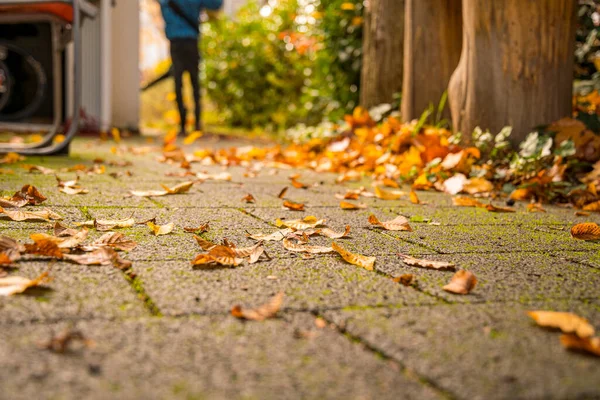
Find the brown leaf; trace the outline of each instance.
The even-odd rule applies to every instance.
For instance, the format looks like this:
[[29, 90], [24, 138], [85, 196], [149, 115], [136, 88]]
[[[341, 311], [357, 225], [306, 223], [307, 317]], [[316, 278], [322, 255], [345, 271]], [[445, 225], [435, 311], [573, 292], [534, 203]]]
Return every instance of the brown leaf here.
[[150, 229], [152, 233], [156, 236], [164, 235], [168, 234], [172, 232], [174, 228], [174, 223], [169, 223], [165, 225], [157, 225], [152, 222], [148, 222], [147, 225]]
[[8, 207], [19, 208], [29, 204], [32, 205], [38, 205], [45, 201], [47, 198], [40, 193], [36, 187], [29, 185], [24, 185], [21, 190], [16, 192], [11, 198], [5, 199], [0, 199], [0, 207]]
[[571, 236], [576, 239], [585, 240], [600, 240], [600, 227], [598, 224], [589, 222], [591, 223], [581, 223], [576, 225], [571, 228]]
[[485, 207], [489, 212], [508, 213], [512, 213], [516, 212], [516, 210], [512, 208], [506, 207], [501, 207], [495, 206], [491, 204], [489, 204]]
[[106, 231], [118, 228], [127, 228], [131, 227], [135, 225], [135, 220], [131, 217], [125, 219], [119, 220], [94, 220], [86, 221], [82, 223], [77, 223], [76, 226], [95, 227], [99, 231]]
[[563, 334], [560, 338], [562, 344], [566, 349], [575, 351], [579, 351], [591, 354], [600, 357], [600, 337], [586, 338], [580, 338], [579, 336], [572, 334]]
[[351, 230], [351, 226], [347, 225], [344, 232], [336, 232], [329, 228], [321, 228], [317, 230], [317, 233], [328, 238], [333, 239], [337, 239], [342, 238], [348, 236]]
[[353, 191], [349, 191], [345, 193], [347, 194], [342, 195], [338, 194], [335, 194], [335, 197], [342, 200], [358, 200], [360, 196], [361, 195], [357, 192]]
[[376, 257], [369, 257], [357, 254], [352, 253], [346, 250], [334, 242], [332, 242], [332, 247], [343, 259], [349, 263], [366, 269], [370, 271], [374, 270], [374, 264], [376, 260]]
[[416, 192], [413, 190], [411, 190], [409, 195], [410, 201], [413, 204], [419, 204], [421, 203], [418, 197]]
[[39, 343], [39, 348], [49, 350], [55, 353], [62, 354], [68, 351], [70, 345], [74, 342], [79, 341], [85, 346], [89, 348], [95, 346], [95, 342], [85, 337], [81, 331], [77, 330], [66, 329], [66, 330], [59, 334], [51, 338], [45, 342]]
[[278, 198], [283, 199], [285, 195], [288, 190], [288, 187], [284, 187], [280, 192], [278, 196]]
[[235, 317], [241, 319], [251, 320], [258, 321], [262, 321], [266, 319], [275, 317], [282, 305], [284, 296], [283, 292], [279, 292], [278, 294], [273, 297], [265, 304], [255, 309], [244, 309], [239, 305], [235, 305], [231, 310], [231, 314]]
[[403, 274], [403, 275], [393, 278], [392, 280], [397, 283], [400, 283], [405, 286], [411, 286], [414, 280], [414, 275], [412, 274]]
[[296, 203], [286, 200], [283, 203], [283, 207], [293, 211], [304, 211], [304, 209], [305, 205], [301, 203]]
[[92, 244], [87, 246], [83, 246], [83, 251], [93, 251], [98, 249], [102, 247], [109, 247], [117, 250], [130, 251], [134, 249], [137, 245], [137, 242], [127, 239], [126, 239], [125, 235], [119, 232], [108, 232], [103, 235], [99, 238], [95, 240]]
[[59, 246], [56, 242], [51, 239], [40, 237], [34, 234], [31, 239], [34, 240], [34, 244], [25, 244], [25, 252], [28, 254], [33, 254], [51, 257], [60, 259], [63, 258], [63, 253]]
[[371, 214], [368, 220], [371, 225], [373, 225], [384, 228], [385, 230], [394, 231], [407, 231], [411, 232], [412, 228], [410, 227], [409, 222], [407, 218], [403, 216], [398, 216], [392, 220], [383, 222], [379, 221], [375, 215]]
[[208, 254], [201, 254], [197, 256], [195, 260], [192, 261], [192, 265], [197, 266], [205, 265], [210, 264], [218, 264], [226, 266], [236, 266], [240, 265], [243, 261], [243, 259], [236, 257], [235, 251], [231, 248], [226, 246], [220, 245], [216, 245], [210, 249]]
[[9, 237], [4, 236], [0, 236], [0, 252], [8, 256], [11, 261], [17, 261], [20, 257], [21, 253], [25, 252], [25, 247], [17, 241]]
[[117, 252], [111, 248], [107, 247], [102, 247], [87, 254], [77, 255], [65, 254], [63, 258], [81, 265], [101, 265], [103, 266], [112, 265], [120, 269], [128, 269], [132, 264], [130, 261], [121, 259]]
[[456, 268], [454, 263], [442, 261], [436, 261], [423, 259], [419, 259], [415, 258], [405, 255], [399, 254], [405, 264], [418, 267], [427, 268], [445, 271], [445, 270], [450, 271], [455, 271]]
[[575, 211], [575, 216], [579, 216], [583, 217], [591, 215], [590, 214], [590, 212], [582, 211], [577, 211], [576, 213]]
[[256, 200], [252, 194], [247, 194], [246, 196], [242, 198], [242, 202], [243, 201], [247, 203], [255, 203]]
[[458, 196], [453, 198], [453, 203], [455, 206], [470, 207], [486, 207], [486, 205], [472, 198], [463, 196]]
[[199, 234], [210, 231], [209, 230], [209, 223], [207, 222], [200, 225], [200, 226], [196, 228], [190, 227], [184, 227], [184, 231], [186, 232]]
[[464, 184], [463, 189], [464, 192], [471, 194], [485, 193], [493, 191], [494, 187], [491, 182], [484, 178], [471, 178]]
[[464, 270], [458, 270], [453, 276], [449, 284], [443, 286], [443, 290], [453, 293], [458, 294], [467, 294], [476, 286], [477, 280], [474, 274], [468, 271]]
[[368, 208], [366, 204], [355, 204], [344, 201], [341, 201], [340, 204], [341, 209], [346, 210], [356, 210]]
[[396, 191], [392, 191], [386, 190], [382, 188], [379, 186], [375, 186], [375, 196], [380, 199], [385, 200], [395, 200], [399, 199], [404, 196], [404, 193]]
[[0, 278], [0, 296], [9, 296], [25, 292], [27, 289], [38, 286], [51, 281], [51, 279], [48, 275], [48, 272], [46, 271], [33, 280], [17, 276], [11, 276]]
[[594, 327], [589, 322], [589, 321], [572, 313], [566, 312], [540, 311], [528, 311], [527, 314], [534, 319], [537, 324], [542, 327], [558, 329], [567, 334], [574, 334], [578, 337], [583, 338], [588, 338], [594, 336], [595, 332]]
[[80, 231], [66, 227], [59, 222], [56, 222], [54, 226], [54, 236], [59, 237], [69, 237], [77, 235]]
[[55, 174], [56, 171], [52, 169], [41, 166], [28, 164], [21, 164], [21, 167], [29, 172], [29, 173], [38, 172], [42, 173], [44, 175], [50, 175]]
[[217, 245], [209, 241], [208, 241], [197, 235], [194, 235], [194, 237], [198, 244], [203, 250], [208, 251], [217, 246]]
[[292, 239], [287, 238], [283, 240], [283, 247], [287, 250], [294, 252], [302, 252], [311, 254], [315, 254], [330, 253], [334, 251], [332, 247], [320, 246], [314, 246], [310, 245], [293, 243]]
[[13, 264], [12, 263], [12, 261], [10, 257], [6, 253], [2, 252], [0, 252], [0, 266]]
[[36, 242], [43, 240], [48, 240], [56, 243], [59, 248], [64, 249], [71, 249], [76, 247], [80, 245], [87, 238], [88, 232], [88, 228], [83, 228], [82, 230], [77, 232], [71, 236], [65, 236], [61, 237], [53, 236], [41, 233], [31, 234], [30, 238]]
[[14, 221], [35, 221], [44, 220], [42, 221], [59, 220], [63, 218], [61, 216], [48, 209], [41, 211], [32, 211], [12, 210], [8, 210], [0, 208], [0, 213], [4, 213], [7, 217]]

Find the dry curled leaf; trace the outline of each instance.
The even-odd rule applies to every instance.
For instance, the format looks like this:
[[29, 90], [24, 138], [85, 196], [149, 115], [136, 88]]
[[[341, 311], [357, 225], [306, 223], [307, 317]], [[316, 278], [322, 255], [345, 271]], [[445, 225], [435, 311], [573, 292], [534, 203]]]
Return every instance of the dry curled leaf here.
[[410, 266], [414, 266], [419, 267], [439, 270], [446, 271], [455, 271], [456, 267], [454, 263], [442, 261], [436, 261], [423, 259], [419, 259], [405, 255], [400, 254], [401, 259], [402, 257], [402, 262]]
[[600, 211], [600, 200], [584, 205], [582, 209], [585, 211], [592, 211], [596, 212]]
[[575, 216], [586, 217], [584, 216], [589, 216], [590, 214], [590, 212], [582, 211], [577, 211], [573, 214], [575, 214]]
[[25, 185], [21, 190], [16, 192], [12, 197], [8, 198], [0, 198], [0, 207], [19, 208], [29, 204], [34, 205], [40, 204], [42, 202], [47, 199], [34, 187], [29, 185]]
[[413, 204], [421, 204], [421, 203], [416, 192], [413, 190], [411, 190], [409, 196], [410, 202]]
[[304, 211], [305, 209], [305, 205], [301, 203], [296, 203], [286, 200], [284, 200], [283, 205], [283, 207], [293, 211]]
[[248, 194], [242, 198], [242, 202], [243, 201], [246, 203], [255, 203], [256, 200], [252, 194]]
[[379, 186], [375, 186], [374, 191], [375, 189], [375, 197], [376, 197], [383, 200], [395, 200], [399, 199], [404, 196], [404, 193], [399, 191], [394, 191], [386, 190]]
[[485, 207], [489, 212], [508, 213], [512, 213], [516, 212], [516, 210], [512, 208], [507, 207], [503, 207], [495, 206], [491, 204], [489, 204]]
[[131, 261], [125, 260], [120, 257], [116, 251], [108, 247], [101, 247], [91, 252], [80, 255], [65, 254], [63, 258], [81, 265], [99, 265], [103, 266], [112, 265], [119, 269], [126, 269], [132, 266]]
[[294, 252], [301, 252], [305, 253], [314, 254], [330, 253], [334, 251], [332, 247], [320, 246], [315, 246], [311, 245], [294, 243], [292, 239], [287, 238], [283, 240], [283, 246], [286, 250]]
[[247, 234], [247, 238], [248, 237], [254, 240], [261, 241], [280, 241], [284, 239], [289, 234], [293, 232], [293, 229], [286, 228], [286, 229], [276, 231], [272, 233], [268, 234]]
[[527, 205], [527, 210], [530, 212], [540, 212], [544, 213], [547, 211], [542, 207], [541, 203], [531, 203]]
[[104, 247], [109, 247], [117, 250], [130, 251], [134, 249], [138, 244], [134, 241], [130, 240], [125, 237], [125, 235], [119, 232], [108, 232], [103, 235], [99, 238], [94, 241], [91, 245], [84, 246], [81, 248], [85, 251], [93, 251], [99, 248]]
[[17, 241], [9, 237], [4, 236], [0, 236], [0, 253], [5, 254], [11, 261], [15, 261], [20, 258], [21, 254], [25, 252], [25, 247]]
[[278, 198], [283, 199], [285, 195], [288, 190], [288, 187], [284, 187], [280, 192], [278, 195]]
[[57, 242], [50, 238], [44, 237], [38, 234], [34, 234], [30, 236], [34, 242], [33, 244], [25, 244], [25, 252], [28, 254], [32, 254], [56, 258], [63, 258], [63, 251], [59, 247]]
[[11, 276], [0, 278], [0, 296], [9, 296], [25, 292], [28, 289], [34, 287], [39, 286], [52, 280], [48, 275], [48, 272], [44, 272], [36, 278], [31, 280], [23, 277], [17, 276]]
[[147, 225], [150, 229], [152, 233], [156, 236], [164, 235], [168, 234], [172, 232], [174, 228], [174, 223], [169, 223], [165, 225], [159, 225], [155, 224], [152, 222], [147, 222]]
[[303, 230], [316, 227], [320, 225], [325, 225], [326, 220], [322, 219], [318, 219], [313, 216], [308, 216], [300, 220], [289, 220], [283, 221], [279, 219], [276, 220], [276, 227], [286, 227], [298, 230]]
[[88, 232], [88, 228], [83, 228], [82, 230], [78, 231], [72, 235], [59, 237], [40, 233], [30, 235], [30, 238], [36, 242], [43, 240], [48, 240], [56, 243], [59, 248], [64, 249], [71, 249], [75, 248], [81, 244], [87, 238]]
[[63, 218], [56, 213], [48, 209], [44, 209], [43, 211], [33, 211], [13, 210], [9, 210], [0, 208], [0, 212], [7, 216], [10, 219], [14, 221], [37, 221], [44, 220], [42, 221], [59, 220]]
[[391, 231], [407, 231], [411, 232], [412, 230], [409, 224], [409, 220], [403, 216], [398, 216], [394, 219], [389, 221], [381, 222], [375, 215], [371, 214], [368, 220], [371, 225], [377, 226], [385, 229]]
[[573, 238], [587, 241], [594, 240], [600, 240], [600, 227], [598, 224], [589, 222], [591, 223], [581, 223], [576, 225], [571, 228], [571, 234]]
[[137, 191], [129, 191], [133, 196], [142, 197], [155, 197], [164, 196], [170, 194], [179, 194], [184, 193], [190, 190], [194, 183], [195, 182], [185, 182], [177, 185], [171, 188], [165, 185], [160, 185], [164, 190]]
[[464, 270], [458, 270], [453, 276], [449, 284], [443, 286], [443, 290], [453, 293], [458, 294], [467, 294], [476, 286], [477, 280], [474, 274], [468, 271]]
[[307, 189], [309, 186], [296, 180], [297, 179], [292, 179], [290, 180], [293, 187], [299, 189]]
[[315, 229], [315, 233], [326, 237], [332, 239], [337, 239], [342, 238], [348, 236], [351, 230], [350, 224], [345, 226], [345, 231], [343, 232], [336, 232], [333, 230], [329, 228], [320, 228], [316, 230]]
[[411, 286], [414, 280], [414, 275], [412, 274], [403, 274], [403, 275], [393, 278], [392, 280], [397, 283], [400, 283], [405, 286]]
[[26, 170], [30, 173], [37, 172], [39, 172], [44, 175], [50, 175], [55, 174], [56, 171], [53, 169], [37, 165], [25, 164], [21, 164], [21, 167]]
[[72, 187], [62, 187], [64, 188], [59, 188], [59, 191], [66, 194], [70, 195], [85, 194], [89, 193], [89, 190], [86, 189], [81, 187], [76, 187], [78, 188]]
[[558, 329], [567, 334], [574, 334], [578, 337], [583, 338], [588, 338], [594, 336], [595, 332], [594, 327], [584, 318], [572, 313], [566, 312], [542, 311], [528, 311], [527, 313], [539, 326], [549, 328]]
[[341, 209], [346, 210], [356, 210], [368, 208], [366, 204], [355, 204], [344, 201], [341, 201], [340, 204]]
[[86, 221], [82, 223], [76, 223], [77, 226], [93, 227], [100, 231], [106, 231], [118, 228], [127, 228], [131, 227], [135, 225], [135, 220], [131, 217], [125, 219], [119, 220], [94, 220]]
[[486, 205], [472, 198], [463, 196], [458, 196], [453, 198], [453, 203], [455, 206], [468, 207], [486, 207]]
[[574, 351], [579, 351], [583, 352], [600, 357], [600, 337], [586, 338], [582, 338], [576, 335], [572, 334], [563, 334], [560, 338], [562, 344], [566, 349]]
[[207, 222], [200, 225], [200, 226], [195, 228], [191, 227], [185, 227], [183, 228], [185, 232], [199, 234], [210, 231], [209, 230], [209, 223]]
[[374, 270], [374, 264], [376, 260], [376, 257], [369, 257], [357, 254], [352, 253], [346, 250], [333, 241], [332, 243], [332, 247], [343, 259], [349, 263], [366, 269], [370, 271]]
[[72, 343], [79, 341], [87, 348], [94, 347], [95, 342], [85, 337], [81, 331], [76, 330], [67, 329], [61, 333], [57, 335], [52, 337], [47, 341], [39, 343], [38, 345], [41, 349], [45, 349], [60, 354], [67, 352]]
[[251, 320], [258, 321], [262, 321], [266, 319], [275, 317], [280, 309], [283, 303], [284, 293], [280, 292], [273, 297], [265, 304], [255, 309], [244, 309], [239, 305], [235, 305], [231, 310], [231, 314], [235, 317], [241, 319]]

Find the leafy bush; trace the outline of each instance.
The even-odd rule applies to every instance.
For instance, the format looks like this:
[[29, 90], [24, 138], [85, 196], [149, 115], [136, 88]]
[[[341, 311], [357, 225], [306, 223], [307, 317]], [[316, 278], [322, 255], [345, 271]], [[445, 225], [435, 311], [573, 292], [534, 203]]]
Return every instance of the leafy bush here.
[[597, 70], [594, 61], [600, 54], [600, 0], [579, 0], [578, 23], [576, 34], [576, 47], [575, 56], [576, 60], [575, 75], [576, 79], [591, 79]]
[[362, 0], [345, 1], [337, 0], [322, 3], [318, 0], [270, 0], [267, 6], [260, 7], [257, 1], [253, 0], [241, 9], [234, 21], [224, 16], [203, 25], [202, 49], [204, 54], [204, 76], [208, 93], [227, 123], [236, 126], [252, 127], [259, 126], [279, 130], [300, 123], [314, 124], [322, 120], [324, 115], [337, 120], [357, 105], [359, 85], [362, 31]]

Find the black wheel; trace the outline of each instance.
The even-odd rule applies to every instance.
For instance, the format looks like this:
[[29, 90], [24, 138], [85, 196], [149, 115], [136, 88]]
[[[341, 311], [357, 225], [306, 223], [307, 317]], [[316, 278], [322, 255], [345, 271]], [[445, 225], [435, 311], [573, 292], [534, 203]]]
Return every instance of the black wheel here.
[[47, 76], [42, 66], [37, 60], [24, 50], [7, 42], [0, 41], [0, 119], [5, 120], [20, 120], [28, 117], [35, 113], [39, 108], [46, 94], [47, 84]]

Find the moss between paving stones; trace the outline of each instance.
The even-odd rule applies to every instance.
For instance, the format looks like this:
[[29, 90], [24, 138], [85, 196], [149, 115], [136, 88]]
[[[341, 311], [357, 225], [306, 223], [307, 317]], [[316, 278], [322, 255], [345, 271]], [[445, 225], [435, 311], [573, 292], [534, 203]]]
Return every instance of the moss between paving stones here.
[[[83, 349], [71, 356], [58, 355], [35, 348], [37, 342], [64, 328], [64, 324], [45, 326], [12, 326], [0, 333], [0, 356], [6, 362], [0, 373], [3, 383], [3, 393], [13, 399], [31, 398], [42, 392], [49, 398], [86, 398], [97, 399], [117, 396], [121, 398], [280, 398], [283, 392], [287, 398], [363, 398], [396, 399], [399, 392], [406, 399], [429, 399], [440, 398], [437, 393], [406, 374], [396, 365], [378, 359], [362, 347], [349, 341], [330, 328], [316, 329], [313, 316], [307, 314], [283, 315], [281, 319], [257, 323], [246, 323], [227, 317], [145, 320], [116, 323], [98, 321], [80, 322], [76, 326], [97, 343], [94, 349]], [[300, 338], [303, 331], [316, 336], [306, 339]]]
[[559, 340], [560, 334], [537, 327], [525, 313], [526, 310], [539, 309], [576, 312], [592, 321], [598, 321], [600, 316], [598, 308], [574, 301], [534, 303], [525, 306], [511, 303], [499, 304], [463, 305], [408, 308], [393, 310], [332, 311], [324, 313], [354, 336], [359, 337], [369, 345], [399, 361], [419, 375], [425, 377], [458, 398], [480, 399], [529, 398], [559, 399], [564, 398], [595, 398], [600, 396], [600, 374], [596, 359], [563, 350]]

